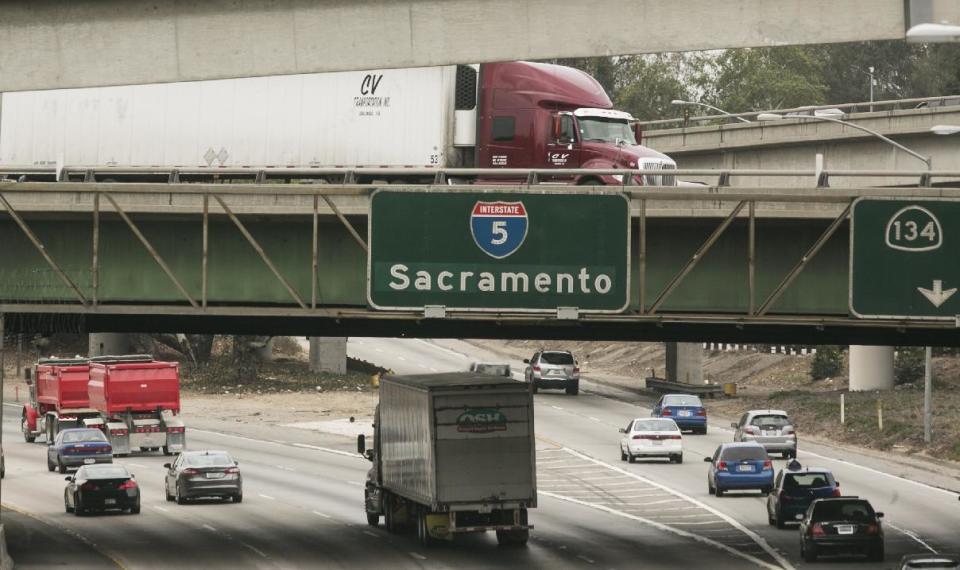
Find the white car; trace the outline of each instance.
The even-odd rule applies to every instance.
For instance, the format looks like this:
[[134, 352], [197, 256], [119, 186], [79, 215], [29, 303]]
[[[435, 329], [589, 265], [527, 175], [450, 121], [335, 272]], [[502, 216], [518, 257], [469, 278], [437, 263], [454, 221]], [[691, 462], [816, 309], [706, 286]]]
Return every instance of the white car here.
[[621, 459], [634, 463], [637, 458], [658, 457], [668, 458], [670, 462], [683, 463], [682, 435], [680, 429], [672, 418], [637, 418], [629, 423], [627, 427], [620, 429], [621, 436], [620, 445]]

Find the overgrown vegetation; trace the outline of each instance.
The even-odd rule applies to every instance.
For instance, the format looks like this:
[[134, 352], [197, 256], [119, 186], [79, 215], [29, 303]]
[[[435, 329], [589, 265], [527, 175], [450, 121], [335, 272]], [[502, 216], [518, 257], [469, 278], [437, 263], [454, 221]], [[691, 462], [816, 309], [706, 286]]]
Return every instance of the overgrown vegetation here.
[[925, 360], [925, 349], [921, 347], [898, 347], [896, 350], [896, 356], [894, 364], [894, 379], [896, 384], [907, 384], [922, 381], [924, 376]]
[[842, 347], [834, 345], [826, 345], [818, 348], [816, 353], [813, 357], [810, 369], [810, 375], [813, 380], [821, 380], [835, 377], [841, 375], [844, 369], [844, 352]]

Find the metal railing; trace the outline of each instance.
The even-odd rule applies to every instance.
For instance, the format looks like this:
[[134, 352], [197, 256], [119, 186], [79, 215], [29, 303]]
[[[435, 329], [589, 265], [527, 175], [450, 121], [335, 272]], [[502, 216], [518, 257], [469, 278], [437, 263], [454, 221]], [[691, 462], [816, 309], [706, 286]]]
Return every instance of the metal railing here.
[[706, 115], [644, 121], [638, 123], [646, 130], [654, 130], [670, 128], [685, 128], [691, 126], [698, 126], [704, 123], [728, 123], [743, 124], [740, 120], [755, 121], [758, 115], [765, 113], [788, 114], [812, 114], [819, 110], [838, 109], [848, 114], [901, 110], [924, 109], [960, 105], [960, 95], [899, 99], [878, 101], [795, 107], [783, 109], [766, 110], [737, 113]]

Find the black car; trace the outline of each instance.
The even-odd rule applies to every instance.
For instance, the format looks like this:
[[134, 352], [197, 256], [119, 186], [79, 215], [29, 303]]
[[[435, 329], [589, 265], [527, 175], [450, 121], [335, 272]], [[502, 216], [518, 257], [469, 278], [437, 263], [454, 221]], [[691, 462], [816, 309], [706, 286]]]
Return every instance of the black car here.
[[898, 568], [901, 570], [939, 569], [940, 570], [960, 570], [960, 554], [946, 554], [940, 553], [936, 554], [928, 553], [919, 554], [905, 555], [901, 560]]
[[857, 497], [840, 497], [813, 500], [800, 523], [801, 555], [806, 562], [815, 562], [820, 555], [837, 553], [848, 554], [865, 554], [871, 561], [884, 561], [884, 535], [881, 520], [884, 516], [882, 512], [875, 512], [868, 501]]
[[773, 491], [767, 496], [767, 511], [769, 523], [779, 528], [784, 528], [786, 523], [793, 522], [802, 517], [814, 499], [841, 496], [838, 482], [829, 470], [815, 467], [809, 468], [804, 468], [794, 459], [785, 469], [780, 471], [775, 481]]
[[179, 454], [173, 463], [163, 464], [167, 471], [165, 478], [165, 492], [167, 501], [175, 501], [179, 504], [184, 504], [188, 499], [203, 497], [219, 497], [225, 499], [232, 498], [233, 502], [238, 503], [242, 502], [242, 479], [237, 462], [225, 451], [190, 451]]
[[140, 491], [133, 475], [123, 465], [115, 464], [84, 465], [73, 475], [65, 478], [68, 482], [64, 494], [65, 511], [80, 516], [92, 511], [121, 510], [134, 514], [140, 514]]

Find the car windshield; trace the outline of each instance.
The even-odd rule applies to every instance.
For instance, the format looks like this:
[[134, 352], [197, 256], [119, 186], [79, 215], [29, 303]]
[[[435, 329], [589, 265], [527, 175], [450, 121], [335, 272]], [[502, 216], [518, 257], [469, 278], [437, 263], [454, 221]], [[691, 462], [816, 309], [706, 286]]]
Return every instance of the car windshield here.
[[130, 474], [125, 467], [114, 465], [103, 465], [101, 466], [96, 466], [82, 467], [77, 474], [77, 478], [82, 479], [102, 479], [129, 478]]
[[784, 483], [784, 488], [789, 490], [794, 489], [810, 489], [833, 486], [832, 475], [825, 472], [818, 473], [812, 472], [805, 473], [787, 474]]
[[751, 420], [750, 424], [754, 426], [775, 426], [781, 428], [792, 424], [791, 423], [788, 417], [783, 415], [758, 415]]
[[510, 369], [509, 365], [489, 364], [477, 364], [475, 369], [476, 373], [499, 376], [510, 376]]
[[663, 406], [689, 406], [702, 407], [702, 403], [699, 397], [691, 395], [671, 395], [663, 397]]
[[727, 461], [764, 460], [768, 458], [766, 451], [763, 447], [751, 445], [752, 446], [744, 446], [730, 447], [726, 448], [722, 451], [720, 459]]
[[874, 519], [874, 512], [868, 501], [858, 501], [828, 501], [817, 504], [812, 515], [812, 520], [817, 521], [849, 521], [866, 522]]
[[211, 453], [207, 454], [186, 455], [185, 459], [186, 465], [193, 467], [209, 467], [232, 466], [234, 462], [228, 454], [224, 453]]
[[647, 420], [637, 420], [634, 424], [633, 431], [679, 431], [679, 429], [675, 422], [671, 420], [651, 419]]
[[630, 145], [637, 145], [636, 140], [632, 131], [628, 123], [621, 119], [612, 119], [597, 117], [579, 117], [579, 122], [581, 137], [583, 141], [589, 141], [613, 143], [620, 141]]
[[74, 431], [64, 432], [62, 442], [65, 443], [92, 442], [103, 442], [108, 441], [101, 431], [92, 429], [90, 430]]
[[540, 361], [543, 363], [555, 365], [571, 365], [575, 363], [571, 353], [566, 352], [543, 352]]

